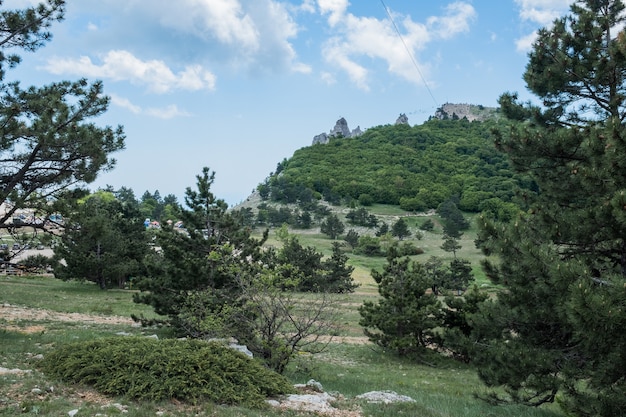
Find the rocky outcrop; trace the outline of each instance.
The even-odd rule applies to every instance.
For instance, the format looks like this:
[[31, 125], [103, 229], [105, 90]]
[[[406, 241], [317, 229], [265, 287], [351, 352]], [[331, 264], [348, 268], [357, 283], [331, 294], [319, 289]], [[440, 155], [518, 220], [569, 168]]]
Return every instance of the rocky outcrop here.
[[351, 137], [351, 132], [348, 126], [346, 119], [342, 117], [336, 123], [333, 129], [331, 130], [330, 135], [332, 137], [347, 137], [345, 138]]
[[313, 145], [318, 144], [326, 144], [330, 139], [335, 137], [340, 138], [352, 138], [357, 137], [363, 134], [363, 132], [359, 126], [355, 129], [351, 131], [348, 126], [346, 119], [342, 117], [336, 123], [332, 130], [328, 133], [321, 133], [318, 135], [314, 136], [312, 143]]
[[329, 136], [325, 133], [321, 133], [321, 134], [314, 136], [312, 144], [314, 145], [317, 144], [324, 144], [328, 143], [329, 139]]
[[408, 118], [405, 113], [401, 113], [397, 119], [395, 123], [395, 125], [409, 125]]
[[314, 136], [312, 144], [326, 144], [330, 139], [335, 137], [342, 138], [350, 138], [357, 137], [363, 134], [363, 132], [358, 125], [356, 129], [351, 131], [348, 126], [346, 119], [342, 117], [336, 123], [334, 127], [328, 134], [324, 133]]
[[445, 120], [466, 119], [469, 121], [483, 121], [489, 119], [496, 118], [498, 114], [497, 109], [495, 108], [463, 103], [461, 104], [447, 103], [436, 110], [434, 117], [438, 119]]

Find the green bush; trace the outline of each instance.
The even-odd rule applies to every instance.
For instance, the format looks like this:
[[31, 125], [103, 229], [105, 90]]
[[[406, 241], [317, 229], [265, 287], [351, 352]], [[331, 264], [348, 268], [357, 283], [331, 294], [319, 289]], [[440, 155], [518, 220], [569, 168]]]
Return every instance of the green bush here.
[[433, 231], [435, 226], [433, 220], [429, 218], [419, 227], [421, 231], [422, 230], [427, 231]]
[[367, 256], [383, 256], [384, 254], [382, 250], [379, 238], [365, 235], [359, 237], [358, 242], [358, 246], [354, 249], [354, 253]]
[[423, 249], [416, 246], [411, 242], [404, 242], [403, 244], [399, 245], [399, 254], [402, 256], [408, 256], [419, 255], [424, 253]]
[[293, 388], [285, 378], [239, 352], [219, 343], [193, 340], [160, 340], [136, 337], [111, 337], [63, 345], [47, 355], [41, 363], [42, 371], [70, 383], [90, 385], [103, 394], [127, 397], [140, 400], [157, 400], [175, 399], [187, 402], [209, 401], [220, 404], [239, 405], [262, 407], [267, 397], [293, 392]]

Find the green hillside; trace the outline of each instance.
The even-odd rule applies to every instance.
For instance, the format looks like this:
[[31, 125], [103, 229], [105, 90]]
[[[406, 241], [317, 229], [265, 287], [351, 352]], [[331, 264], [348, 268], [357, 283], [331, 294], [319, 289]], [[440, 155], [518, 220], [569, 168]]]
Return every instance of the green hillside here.
[[[380, 269], [384, 266], [386, 249], [395, 242], [401, 245], [410, 245], [419, 249], [412, 258], [424, 262], [434, 256], [448, 263], [458, 256], [471, 262], [474, 276], [481, 285], [490, 285], [479, 265], [484, 256], [476, 246], [477, 232], [474, 220], [477, 212], [488, 212], [495, 218], [506, 220], [516, 209], [514, 197], [518, 188], [530, 187], [531, 183], [514, 172], [505, 156], [495, 149], [491, 132], [494, 127], [502, 127], [503, 122], [495, 119], [471, 122], [465, 119], [432, 119], [418, 126], [389, 125], [370, 128], [363, 135], [353, 138], [333, 138], [326, 144], [318, 144], [298, 149], [292, 157], [279, 163], [276, 170], [258, 188], [259, 193], [238, 208], [245, 209], [251, 226], [260, 226], [255, 233], [260, 233], [266, 226], [274, 229], [268, 242], [269, 246], [282, 247], [278, 231], [283, 225], [305, 245], [313, 248], [330, 257], [333, 240], [323, 231], [322, 226], [330, 214], [335, 215], [345, 226], [336, 238], [342, 243], [342, 250], [349, 254], [349, 264], [356, 268], [352, 277], [361, 285], [360, 292], [375, 292], [376, 288], [370, 275], [372, 269]], [[451, 202], [463, 212], [467, 224], [458, 242], [461, 247], [456, 255], [441, 249], [446, 238], [440, 208]], [[389, 240], [381, 230], [383, 226], [393, 226], [401, 218], [407, 223], [409, 235], [399, 243], [395, 238]], [[371, 237], [381, 250], [378, 254], [363, 254], [363, 241]], [[349, 244], [348, 232], [358, 235], [358, 243]], [[354, 219], [358, 213], [373, 219], [373, 224], [368, 224], [368, 218]], [[435, 227], [427, 230], [423, 227], [430, 220]]]
[[490, 130], [499, 122], [494, 120], [485, 121], [445, 120], [431, 119], [419, 126], [389, 125], [370, 128], [361, 136], [354, 138], [332, 138], [328, 144], [317, 144], [297, 150], [292, 157], [279, 163], [276, 170], [258, 188], [262, 198], [276, 202], [291, 203], [322, 199], [332, 204], [347, 203], [356, 200], [365, 205], [374, 203], [397, 205], [408, 211], [422, 211], [436, 208], [443, 202], [451, 198], [457, 199], [459, 208], [467, 212], [479, 212], [487, 202], [497, 199], [503, 202], [510, 202], [517, 186], [528, 187], [527, 183], [514, 174], [504, 155], [494, 149]]

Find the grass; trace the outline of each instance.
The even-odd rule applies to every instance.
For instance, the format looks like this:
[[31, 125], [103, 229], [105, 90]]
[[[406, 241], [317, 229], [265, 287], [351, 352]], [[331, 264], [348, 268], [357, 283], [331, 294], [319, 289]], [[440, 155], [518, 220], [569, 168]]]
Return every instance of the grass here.
[[99, 290], [96, 285], [90, 282], [64, 282], [48, 276], [40, 276], [21, 278], [3, 276], [0, 280], [0, 295], [5, 300], [13, 300], [19, 304], [35, 308], [51, 309], [52, 311], [129, 317], [133, 314], [138, 315], [143, 314], [149, 318], [157, 318], [151, 307], [141, 304], [132, 303], [133, 291], [113, 289], [105, 291]]
[[326, 390], [340, 392], [349, 398], [373, 390], [391, 390], [414, 399], [416, 403], [387, 405], [363, 405], [366, 415], [379, 416], [395, 416], [399, 415], [431, 417], [440, 416], [521, 416], [552, 417], [563, 416], [555, 409], [533, 409], [521, 406], [504, 406], [494, 407], [476, 399], [473, 395], [485, 391], [475, 373], [469, 366], [446, 359], [435, 357], [425, 359], [429, 364], [418, 364], [408, 359], [386, 354], [378, 348], [367, 345], [336, 345], [330, 350], [317, 357], [302, 358], [293, 372], [292, 377], [296, 378], [310, 376], [319, 381], [323, 381]]
[[[30, 371], [22, 374], [0, 374], [0, 416], [21, 415], [59, 416], [78, 409], [77, 417], [97, 415], [124, 415], [128, 417], [154, 416], [158, 412], [166, 416], [262, 417], [307, 415], [288, 411], [268, 410], [254, 410], [210, 404], [192, 406], [173, 401], [153, 402], [138, 402], [121, 397], [109, 398], [85, 387], [61, 383], [37, 371], [36, 357], [63, 343], [112, 336], [121, 332], [136, 335], [167, 335], [164, 329], [134, 327], [128, 324], [60, 321], [25, 316], [9, 317], [5, 314], [6, 304], [40, 308], [60, 312], [78, 312], [102, 315], [127, 315], [140, 312], [145, 307], [132, 303], [132, 290], [102, 291], [94, 285], [76, 282], [64, 282], [48, 277], [8, 277], [0, 276], [0, 367]], [[530, 408], [520, 406], [494, 407], [476, 399], [474, 395], [485, 390], [472, 368], [446, 358], [426, 357], [421, 362], [389, 354], [370, 344], [349, 344], [331, 343], [326, 351], [317, 355], [300, 354], [291, 364], [286, 375], [293, 383], [303, 383], [311, 379], [319, 381], [327, 392], [340, 392], [344, 398], [335, 405], [346, 410], [361, 407], [363, 416], [481, 417], [488, 416], [563, 417], [556, 407]], [[361, 288], [354, 294], [336, 296], [342, 307], [340, 319], [342, 325], [341, 336], [362, 336], [358, 323], [358, 307], [364, 300], [375, 296], [375, 292], [365, 291]], [[415, 399], [415, 403], [381, 405], [355, 400], [356, 395], [375, 390], [391, 390]]]

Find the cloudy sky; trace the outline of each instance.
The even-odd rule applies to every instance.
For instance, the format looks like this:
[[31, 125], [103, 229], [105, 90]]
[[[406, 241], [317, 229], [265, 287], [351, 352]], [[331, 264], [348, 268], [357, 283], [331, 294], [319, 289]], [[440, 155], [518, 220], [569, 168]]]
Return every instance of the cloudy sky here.
[[[186, 187], [195, 185], [195, 177], [205, 165], [217, 173], [213, 192], [233, 206], [241, 201], [285, 158], [289, 158], [295, 150], [310, 145], [314, 135], [329, 131], [340, 117], [346, 118], [351, 129], [394, 123], [401, 112], [407, 114], [410, 125], [421, 124], [445, 102], [495, 106], [500, 93], [517, 90], [522, 98], [530, 98], [521, 79], [535, 31], [567, 11], [571, 0], [467, 0], [461, 1], [371, 0], [68, 0], [65, 20], [52, 26], [53, 40], [35, 53], [24, 56], [23, 63], [9, 74], [26, 86], [82, 78], [104, 81], [105, 93], [111, 97], [111, 108], [97, 123], [125, 126], [126, 149], [114, 155], [118, 162], [115, 170], [101, 175], [94, 186], [131, 187], [138, 198], [146, 191], [177, 195], [181, 201]], [[2, 8], [24, 7], [35, 0], [4, 0]]]

